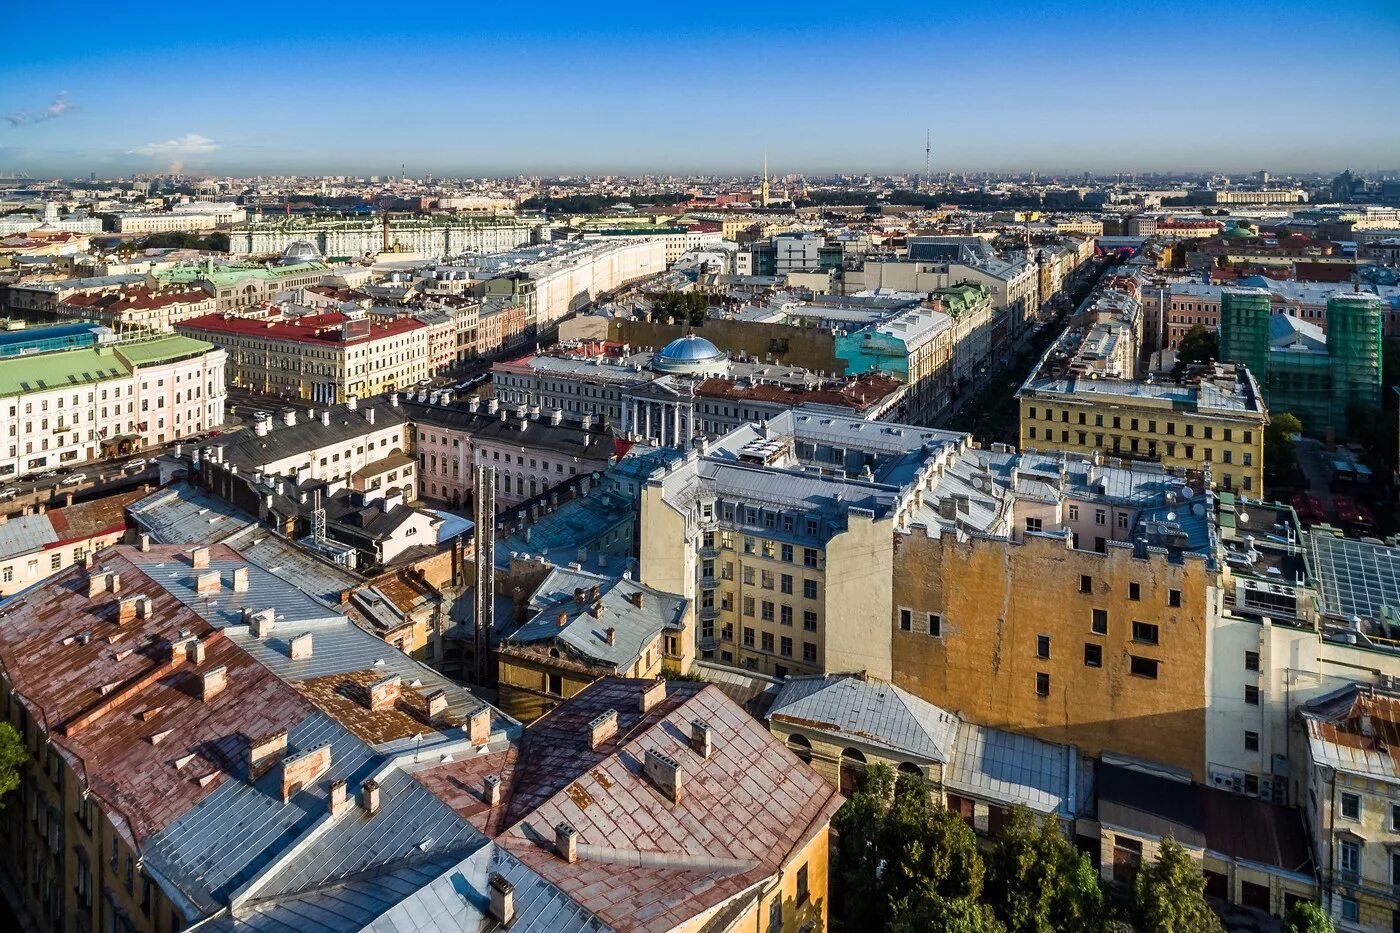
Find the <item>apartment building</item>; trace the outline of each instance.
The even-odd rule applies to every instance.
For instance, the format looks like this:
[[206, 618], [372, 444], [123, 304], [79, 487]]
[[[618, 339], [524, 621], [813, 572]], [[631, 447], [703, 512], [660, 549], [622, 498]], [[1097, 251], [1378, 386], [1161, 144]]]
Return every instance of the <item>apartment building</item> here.
[[159, 446], [224, 425], [226, 352], [208, 343], [173, 334], [0, 359], [0, 478], [13, 478]]
[[641, 489], [640, 581], [695, 601], [700, 658], [779, 677], [861, 669], [887, 679], [891, 674], [890, 635], [883, 622], [891, 610], [891, 559], [896, 513], [906, 506], [906, 485], [926, 462], [969, 444], [964, 435], [793, 409], [760, 424], [745, 425], [652, 473]]
[[455, 404], [448, 393], [422, 393], [401, 401], [400, 409], [413, 423], [413, 440], [418, 469], [418, 493], [425, 498], [446, 503], [450, 508], [464, 508], [472, 499], [475, 464], [480, 463], [496, 469], [496, 501], [500, 507], [512, 506], [586, 474], [605, 471], [617, 454], [612, 434], [601, 421], [587, 417], [565, 420], [560, 410], [542, 414], [538, 409], [505, 409], [496, 400], [484, 401], [474, 397]]
[[361, 398], [410, 387], [429, 376], [428, 327], [410, 316], [381, 322], [336, 311], [293, 318], [281, 316], [258, 318], [213, 314], [176, 323], [175, 331], [213, 343], [227, 349], [231, 384], [260, 392], [328, 404], [341, 404], [353, 396]]
[[[410, 873], [416, 880], [400, 898], [484, 846], [484, 834], [411, 776], [404, 749], [437, 761], [509, 748], [520, 727], [447, 679], [400, 653], [335, 610], [224, 545], [192, 548], [148, 545], [114, 547], [40, 585], [33, 598], [10, 605], [0, 637], [0, 706], [31, 754], [5, 816], [3, 871], [25, 928], [175, 933], [244, 904], [258, 914], [305, 911], [324, 887]], [[316, 929], [350, 931], [367, 918], [321, 911]]]
[[1400, 697], [1389, 691], [1354, 683], [1304, 705], [1298, 712], [1304, 733], [1306, 764], [1306, 790], [1301, 802], [1312, 837], [1314, 859], [1318, 866], [1323, 905], [1339, 930], [1383, 932], [1392, 929], [1400, 912], [1400, 785], [1391, 752], [1400, 736]]
[[32, 315], [31, 319], [42, 319], [49, 315], [57, 315], [59, 307], [73, 295], [99, 293], [115, 291], [121, 288], [143, 284], [146, 280], [142, 274], [126, 274], [78, 277], [58, 280], [24, 281], [9, 284], [6, 290], [6, 305], [11, 312], [23, 315]]
[[1214, 364], [1178, 382], [1135, 379], [1144, 318], [1134, 283], [1111, 282], [1047, 350], [1018, 392], [1021, 448], [1048, 449], [1155, 461], [1174, 468], [1193, 469], [1208, 462], [1222, 489], [1263, 494], [1264, 431], [1269, 413], [1251, 370], [1235, 364]]
[[330, 274], [329, 267], [317, 259], [306, 260], [291, 257], [277, 263], [266, 265], [245, 265], [207, 260], [195, 263], [183, 263], [149, 272], [143, 281], [151, 288], [171, 286], [200, 287], [215, 297], [218, 312], [242, 311], [264, 302], [271, 301], [281, 292], [317, 285]]
[[432, 216], [365, 218], [336, 216], [268, 216], [258, 215], [230, 232], [230, 254], [234, 256], [259, 256], [281, 253], [295, 243], [309, 243], [323, 256], [352, 258], [394, 249], [436, 257], [473, 253], [497, 253], [526, 246], [534, 240], [537, 224], [509, 217]]
[[74, 294], [62, 301], [57, 310], [58, 317], [98, 321], [117, 330], [145, 330], [157, 332], [171, 332], [174, 324], [193, 318], [215, 313], [218, 308], [217, 298], [201, 288], [173, 285], [153, 289], [143, 284], [103, 293]]
[[1199, 781], [1205, 776], [1207, 623], [1214, 613], [1217, 559], [1207, 506], [1209, 477], [1166, 472], [1159, 465], [1017, 452], [998, 446], [989, 451], [965, 451], [933, 464], [897, 529], [892, 566], [892, 681], [903, 689], [985, 726], [1026, 733], [1050, 742], [1075, 745], [1091, 756], [1108, 749], [1184, 769]]
[[126, 531], [124, 508], [147, 494], [143, 489], [106, 496], [86, 503], [71, 503], [61, 508], [45, 510], [43, 505], [34, 510], [27, 507], [22, 515], [8, 516], [0, 515], [0, 597], [10, 596], [75, 564], [81, 564], [88, 555], [121, 541]]
[[692, 607], [685, 599], [647, 587], [627, 577], [617, 578], [580, 570], [553, 568], [529, 599], [526, 620], [503, 638], [496, 649], [499, 697], [502, 709], [523, 722], [532, 722], [605, 676], [656, 680], [664, 667], [685, 674], [695, 656]]

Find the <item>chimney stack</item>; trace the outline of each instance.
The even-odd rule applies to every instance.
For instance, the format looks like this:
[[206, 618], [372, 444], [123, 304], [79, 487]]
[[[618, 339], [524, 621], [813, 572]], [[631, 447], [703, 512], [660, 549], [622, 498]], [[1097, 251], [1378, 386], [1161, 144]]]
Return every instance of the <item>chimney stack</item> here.
[[150, 552], [150, 535], [147, 533], [143, 533], [139, 536], [138, 543], [140, 552], [145, 553]]
[[577, 837], [576, 830], [566, 822], [559, 822], [555, 828], [555, 849], [557, 854], [568, 863], [573, 863], [577, 861]]
[[484, 795], [485, 801], [489, 806], [494, 807], [499, 805], [502, 797], [501, 780], [499, 776], [494, 775], [487, 775], [484, 780]]
[[616, 627], [609, 626], [605, 631], [605, 640], [608, 646], [616, 646]]
[[311, 632], [303, 632], [292, 638], [289, 644], [289, 659], [295, 661], [309, 659], [313, 654], [313, 637]]
[[369, 708], [373, 711], [382, 711], [394, 708], [402, 693], [402, 677], [396, 673], [385, 677], [371, 684], [368, 689]]
[[640, 711], [644, 714], [648, 712], [666, 697], [666, 683], [664, 679], [659, 678], [643, 688], [640, 697]]
[[284, 803], [290, 800], [291, 796], [309, 786], [328, 770], [332, 762], [332, 751], [329, 742], [323, 742], [307, 750], [284, 758], [280, 761], [281, 777], [281, 796]]
[[137, 617], [141, 619], [149, 619], [152, 617], [153, 603], [150, 597], [142, 595], [137, 597]]
[[440, 688], [428, 694], [425, 698], [425, 704], [428, 721], [435, 724], [441, 722], [447, 711], [448, 705], [447, 696], [444, 690]]
[[250, 614], [245, 611], [248, 621], [249, 629], [253, 637], [261, 639], [270, 637], [275, 625], [275, 615], [274, 610], [269, 608], [256, 611]]
[[347, 792], [347, 781], [343, 778], [330, 783], [328, 805], [331, 816], [337, 816], [345, 810], [349, 803]]
[[[227, 683], [227, 667], [221, 665], [201, 674], [199, 693], [201, 701], [208, 702], [225, 690]], [[202, 642], [196, 642], [197, 650], [202, 649]]]
[[139, 596], [130, 596], [121, 599], [118, 605], [118, 614], [117, 621], [118, 625], [123, 626], [127, 625], [134, 621], [138, 615], [138, 602], [143, 598]]
[[603, 614], [603, 605], [600, 599], [599, 601], [593, 603], [589, 610], [591, 616], [596, 619], [601, 618]]
[[197, 575], [195, 583], [196, 594], [203, 596], [218, 594], [221, 590], [221, 576], [219, 571], [213, 570]]
[[565, 627], [568, 622], [568, 615], [566, 611], [560, 610], [557, 615], [557, 626], [561, 628]]
[[494, 872], [490, 875], [488, 884], [489, 892], [489, 914], [491, 919], [503, 926], [510, 926], [515, 918], [514, 891], [513, 885], [498, 872]]
[[243, 566], [235, 569], [232, 575], [232, 590], [236, 593], [243, 593], [248, 591], [249, 583], [249, 575], [247, 566]]
[[591, 750], [595, 750], [603, 743], [615, 735], [618, 730], [618, 712], [614, 709], [608, 709], [589, 722], [589, 741]]
[[712, 754], [713, 748], [712, 731], [706, 720], [696, 719], [691, 722], [691, 733], [690, 742], [692, 750], [703, 758], [708, 760]]
[[260, 739], [248, 739], [245, 754], [246, 777], [251, 781], [255, 781], [264, 774], [285, 755], [288, 744], [288, 734], [286, 728]]
[[478, 746], [483, 746], [489, 743], [491, 731], [491, 710], [489, 706], [483, 704], [471, 712], [468, 725], [469, 739], [472, 744]]
[[361, 805], [367, 816], [373, 816], [378, 812], [380, 801], [380, 786], [374, 779], [367, 779], [361, 784], [360, 797]]
[[680, 803], [682, 796], [682, 777], [679, 764], [676, 760], [654, 749], [648, 749], [645, 754], [643, 765], [644, 773], [659, 792], [673, 803]]
[[209, 566], [210, 555], [209, 548], [200, 546], [193, 549], [190, 556], [191, 562], [191, 566], [195, 569], [207, 569]]
[[639, 590], [631, 595], [631, 602], [639, 609], [644, 608], [645, 602], [645, 597], [643, 592]]

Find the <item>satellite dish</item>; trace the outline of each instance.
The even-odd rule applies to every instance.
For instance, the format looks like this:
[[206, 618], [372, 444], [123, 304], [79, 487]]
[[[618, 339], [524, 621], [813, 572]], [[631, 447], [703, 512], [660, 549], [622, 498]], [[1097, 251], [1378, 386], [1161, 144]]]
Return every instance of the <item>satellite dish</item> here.
[[1182, 499], [1190, 499], [1195, 495], [1194, 490], [1188, 486], [1183, 486], [1179, 494]]
[[1171, 522], [1176, 520], [1177, 516], [1175, 512], [1168, 512], [1166, 516], [1167, 521]]
[[1238, 519], [1240, 523], [1246, 523], [1249, 521], [1249, 517], [1248, 513], [1242, 512], [1238, 514]]

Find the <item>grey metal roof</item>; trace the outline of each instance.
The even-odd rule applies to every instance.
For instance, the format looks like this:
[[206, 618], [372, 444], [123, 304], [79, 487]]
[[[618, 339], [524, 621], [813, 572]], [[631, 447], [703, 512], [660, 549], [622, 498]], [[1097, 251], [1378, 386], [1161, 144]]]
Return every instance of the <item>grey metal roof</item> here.
[[513, 887], [515, 918], [508, 929], [514, 933], [602, 933], [613, 929], [578, 906], [561, 891], [524, 865], [506, 850], [491, 842], [472, 854], [379, 917], [365, 928], [366, 933], [487, 933], [505, 928], [488, 916], [490, 875], [500, 873]]
[[364, 579], [357, 574], [322, 559], [260, 525], [252, 525], [225, 539], [224, 543], [236, 549], [252, 562], [310, 595], [330, 604], [336, 604], [343, 590], [363, 585]]
[[[555, 569], [544, 580], [530, 601], [530, 607], [537, 613], [508, 638], [508, 642], [521, 644], [556, 639], [586, 657], [626, 670], [665, 628], [679, 628], [689, 601], [682, 597], [656, 590], [629, 579], [619, 579], [575, 570]], [[595, 585], [599, 587], [602, 612], [597, 619], [591, 614], [592, 600], [580, 602], [575, 599], [575, 589], [588, 591]], [[615, 643], [609, 646], [605, 630], [614, 629]], [[643, 594], [643, 607], [637, 607], [632, 600], [636, 594]], [[566, 613], [566, 624], [561, 627], [557, 620], [560, 612]]]
[[17, 516], [0, 525], [0, 559], [12, 557], [39, 550], [45, 545], [58, 541], [59, 537], [53, 528], [49, 518], [46, 514]]
[[209, 544], [218, 542], [256, 523], [256, 519], [224, 500], [186, 482], [178, 482], [155, 492], [128, 507], [128, 513], [141, 530], [151, 535], [153, 543], [168, 544]]
[[[129, 556], [145, 573], [216, 628], [247, 624], [242, 615], [245, 607], [255, 611], [272, 608], [278, 624], [296, 625], [338, 619], [341, 615], [320, 601], [309, 596], [293, 583], [273, 574], [259, 565], [235, 559], [210, 559], [208, 571], [220, 571], [222, 584], [220, 591], [212, 596], [199, 596], [195, 590], [196, 576], [206, 571], [195, 571], [188, 563], [157, 552], [133, 551]], [[232, 571], [245, 566], [248, 572], [248, 590], [238, 594], [232, 590]]]
[[956, 716], [885, 681], [873, 680], [850, 674], [836, 674], [827, 676], [790, 679], [783, 687], [769, 712], [769, 717], [786, 717], [867, 744], [878, 746], [932, 762], [948, 763], [959, 721]]
[[947, 789], [962, 791], [1009, 806], [1020, 803], [1039, 813], [1055, 813], [1066, 820], [1076, 816], [1077, 753], [1073, 746], [1056, 745], [1025, 736], [964, 722], [957, 727], [956, 745], [951, 765], [944, 770], [943, 783]]
[[[372, 399], [357, 402], [354, 411], [346, 404], [330, 407], [329, 424], [323, 425], [319, 418], [300, 415], [297, 425], [289, 426], [274, 420], [271, 430], [264, 436], [246, 432], [224, 436], [214, 440], [210, 445], [221, 447], [225, 461], [241, 468], [252, 469], [319, 448], [341, 444], [369, 433], [404, 424], [408, 421], [406, 410], [383, 399]], [[372, 424], [366, 415], [371, 409], [376, 420]]]

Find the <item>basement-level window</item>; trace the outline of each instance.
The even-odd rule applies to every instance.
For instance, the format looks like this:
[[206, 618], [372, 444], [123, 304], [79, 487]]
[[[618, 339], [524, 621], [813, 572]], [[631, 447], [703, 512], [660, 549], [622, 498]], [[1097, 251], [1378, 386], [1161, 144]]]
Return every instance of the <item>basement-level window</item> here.
[[1151, 679], [1157, 679], [1159, 671], [1159, 661], [1138, 656], [1130, 656], [1130, 671], [1133, 675]]

